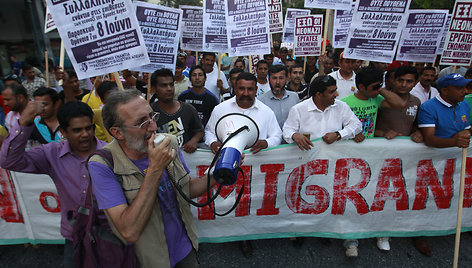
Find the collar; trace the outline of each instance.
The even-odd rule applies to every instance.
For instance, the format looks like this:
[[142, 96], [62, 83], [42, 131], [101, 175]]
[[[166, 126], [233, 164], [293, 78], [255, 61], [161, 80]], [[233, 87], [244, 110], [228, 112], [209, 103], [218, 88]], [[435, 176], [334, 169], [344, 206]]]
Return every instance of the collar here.
[[337, 79], [339, 79], [349, 81], [355, 81], [355, 73], [353, 70], [352, 75], [349, 79], [346, 79], [340, 74], [340, 70], [338, 70], [335, 72]]
[[307, 110], [308, 111], [316, 111], [322, 113], [327, 111], [332, 108], [334, 108], [338, 104], [336, 99], [334, 104], [329, 106], [323, 111], [317, 107], [313, 99], [314, 98], [310, 98], [305, 101], [308, 101]]
[[284, 87], [284, 96], [283, 94], [282, 99], [280, 99], [273, 94], [272, 90], [268, 91], [271, 93], [269, 93], [270, 95], [270, 99], [273, 99], [282, 100], [287, 98], [291, 96], [289, 95], [288, 95], [287, 91]]
[[260, 108], [260, 102], [256, 97], [254, 103], [251, 107], [250, 107], [246, 109], [245, 108], [241, 108], [237, 103], [236, 100], [236, 96], [235, 96], [230, 99], [226, 101], [228, 101], [233, 105], [239, 108], [240, 109], [246, 110], [255, 108], [258, 109]]
[[442, 99], [440, 95], [437, 95], [436, 98], [439, 102], [449, 108], [453, 106], [453, 105], [447, 102], [443, 99]]
[[[67, 139], [66, 138], [63, 142], [64, 145], [61, 148], [59, 152], [59, 158], [61, 158], [67, 154], [70, 153], [72, 153], [72, 151], [70, 147], [70, 145]], [[96, 148], [96, 149], [100, 149], [101, 148], [105, 145], [107, 144], [107, 143], [98, 139], [96, 138], [98, 137], [94, 137], [97, 145]]]

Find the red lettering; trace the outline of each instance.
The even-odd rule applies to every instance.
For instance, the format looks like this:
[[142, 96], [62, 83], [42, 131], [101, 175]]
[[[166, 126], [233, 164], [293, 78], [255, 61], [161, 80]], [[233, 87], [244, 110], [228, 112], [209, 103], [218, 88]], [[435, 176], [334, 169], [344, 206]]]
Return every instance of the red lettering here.
[[294, 213], [309, 214], [321, 214], [329, 207], [329, 194], [326, 189], [317, 185], [307, 185], [305, 191], [306, 195], [311, 195], [315, 197], [315, 202], [309, 203], [302, 199], [301, 194], [300, 196], [302, 186], [306, 178], [313, 175], [326, 175], [328, 167], [328, 160], [313, 160], [292, 170], [287, 180], [285, 197], [287, 205]]
[[[369, 212], [369, 208], [367, 203], [363, 197], [359, 192], [368, 185], [371, 173], [370, 168], [364, 160], [356, 158], [347, 158], [343, 159], [337, 159], [336, 164], [333, 191], [333, 201], [332, 214], [337, 215], [343, 214], [345, 209], [346, 199], [349, 199], [355, 206], [359, 214], [365, 214]], [[349, 175], [351, 169], [357, 169], [361, 171], [361, 177], [359, 183], [350, 187], [347, 187]]]
[[275, 207], [277, 194], [277, 180], [279, 172], [284, 170], [284, 164], [265, 164], [260, 167], [262, 173], [266, 173], [265, 178], [265, 185], [263, 198], [262, 203], [262, 207], [256, 211], [256, 215], [279, 215], [279, 209]]
[[0, 218], [4, 219], [6, 222], [23, 223], [22, 217], [19, 211], [18, 204], [10, 177], [8, 171], [4, 170], [5, 169], [0, 169]]
[[[42, 192], [40, 195], [40, 202], [43, 208], [47, 211], [53, 213], [59, 213], [60, 211], [61, 205], [59, 199], [59, 198], [55, 193], [49, 192]], [[47, 200], [49, 198], [47, 197], [51, 197], [54, 198], [57, 204], [57, 206], [55, 207], [51, 207]]]
[[466, 171], [465, 175], [464, 194], [464, 198], [463, 207], [466, 208], [470, 208], [472, 205], [472, 158], [468, 157], [466, 161]]
[[[405, 183], [404, 178], [402, 174], [402, 163], [400, 158], [396, 158], [394, 159], [386, 159], [382, 168], [379, 175], [376, 191], [373, 203], [371, 207], [371, 211], [382, 211], [384, 207], [386, 200], [396, 200], [396, 209], [400, 211], [401, 210], [408, 210], [408, 198], [407, 193], [405, 187]], [[394, 191], [390, 192], [388, 191], [391, 181]]]
[[431, 160], [419, 160], [417, 168], [417, 178], [415, 186], [415, 198], [413, 206], [413, 210], [421, 210], [425, 208], [428, 195], [428, 186], [431, 190], [436, 204], [439, 209], [446, 209], [450, 207], [452, 195], [453, 195], [453, 179], [452, 179], [454, 171], [455, 159], [447, 159], [444, 169], [444, 174], [442, 180], [442, 186], [439, 181], [437, 172], [434, 167]]
[[[198, 219], [201, 220], [214, 220], [213, 207], [212, 203], [208, 206], [198, 208]], [[199, 165], [201, 166], [197, 166], [197, 176], [200, 177], [204, 175], [204, 172], [210, 167], [207, 165]], [[208, 198], [207, 197], [207, 193], [203, 194], [197, 198], [198, 203], [202, 203], [207, 202]], [[217, 185], [215, 185], [211, 190], [210, 196], [214, 195], [213, 194], [213, 191], [217, 189]]]

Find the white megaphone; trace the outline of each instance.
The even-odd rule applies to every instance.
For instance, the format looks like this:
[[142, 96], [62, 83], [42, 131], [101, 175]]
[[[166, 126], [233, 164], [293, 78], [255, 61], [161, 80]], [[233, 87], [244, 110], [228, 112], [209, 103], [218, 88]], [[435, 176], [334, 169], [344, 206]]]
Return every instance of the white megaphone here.
[[[238, 170], [244, 149], [252, 147], [259, 140], [259, 130], [257, 125], [254, 120], [243, 114], [237, 113], [230, 113], [220, 118], [216, 124], [215, 131], [218, 140], [224, 144], [221, 150], [213, 172], [213, 176], [218, 183], [225, 185], [230, 185], [235, 183], [237, 179]], [[236, 134], [227, 141], [228, 137], [238, 131], [238, 133]]]

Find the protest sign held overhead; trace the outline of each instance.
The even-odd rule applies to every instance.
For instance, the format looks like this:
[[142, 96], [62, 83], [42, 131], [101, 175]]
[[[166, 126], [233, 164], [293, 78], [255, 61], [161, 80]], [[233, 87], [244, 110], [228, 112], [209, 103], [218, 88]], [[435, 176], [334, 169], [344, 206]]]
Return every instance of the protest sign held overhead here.
[[158, 69], [165, 68], [172, 70], [175, 70], [180, 33], [180, 23], [182, 16], [182, 10], [162, 6], [139, 1], [135, 1], [134, 3], [136, 7], [136, 16], [141, 29], [147, 50], [148, 55], [150, 60], [150, 64], [145, 65], [132, 69], [138, 71], [151, 73]]
[[283, 19], [282, 4], [282, 0], [268, 0], [269, 14], [269, 23], [270, 33], [276, 33], [283, 32]]
[[202, 51], [203, 47], [203, 7], [182, 5], [178, 7], [183, 11], [182, 18], [182, 27], [181, 42], [180, 46], [182, 50]]
[[228, 50], [228, 45], [227, 36], [225, 2], [224, 0], [203, 0], [203, 51], [214, 52], [219, 52], [226, 53]]
[[472, 0], [459, 0], [461, 1], [456, 1], [444, 47], [440, 63], [446, 65], [455, 65], [470, 66], [472, 62]]
[[441, 55], [444, 49], [445, 42], [448, 32], [452, 16], [452, 14], [448, 14], [446, 23], [445, 23], [440, 42], [438, 46], [438, 50], [437, 54], [440, 55]]
[[310, 15], [306, 16], [298, 16], [295, 18], [294, 41], [294, 56], [319, 56], [321, 53], [321, 47], [323, 24], [323, 15]]
[[50, 12], [48, 7], [46, 7], [45, 24], [44, 34], [45, 33], [47, 33], [51, 31], [56, 29], [57, 28]]
[[423, 62], [433, 63], [436, 57], [437, 51], [444, 29], [444, 25], [447, 21], [448, 10], [409, 10], [407, 23], [404, 29], [403, 29], [397, 53], [396, 60], [400, 61]]
[[332, 43], [334, 48], [345, 48], [350, 26], [352, 21], [352, 17], [355, 5], [353, 3], [350, 10], [336, 10], [335, 13], [333, 28], [333, 41]]
[[129, 0], [77, 1], [47, 0], [47, 2], [69, 57], [79, 78], [82, 79], [135, 67], [150, 63], [144, 42], [131, 1]]
[[352, 0], [305, 0], [304, 5], [305, 8], [310, 8], [327, 9], [344, 10], [348, 10], [350, 9], [353, 2]]
[[359, 0], [356, 3], [347, 41], [347, 46], [344, 55], [346, 58], [392, 63], [400, 36], [402, 30], [405, 26], [407, 18], [406, 14], [411, 0], [402, 1], [396, 0]]
[[267, 1], [269, 0], [246, 0], [244, 1], [225, 1], [226, 5], [226, 22], [228, 34], [228, 39], [229, 57], [262, 54], [270, 54], [269, 19], [269, 11]]
[[286, 13], [284, 26], [283, 33], [282, 42], [287, 43], [293, 43], [294, 41], [294, 37], [295, 17], [298, 16], [308, 15], [310, 14], [310, 10], [303, 9], [299, 9], [287, 8]]

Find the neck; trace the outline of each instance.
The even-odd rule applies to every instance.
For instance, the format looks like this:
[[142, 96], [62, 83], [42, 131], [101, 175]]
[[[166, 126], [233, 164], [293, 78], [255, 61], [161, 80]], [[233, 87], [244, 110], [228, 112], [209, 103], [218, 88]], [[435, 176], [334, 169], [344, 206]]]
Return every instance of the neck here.
[[82, 92], [83, 91], [79, 89], [80, 93], [77, 94], [73, 91], [75, 90], [69, 89], [64, 89], [65, 103], [70, 102], [77, 101], [76, 96], [81, 94]]
[[203, 93], [205, 90], [206, 89], [202, 86], [203, 87], [193, 87], [192, 90], [194, 93], [199, 95]]
[[42, 118], [48, 127], [49, 127], [53, 130], [56, 130], [59, 125], [59, 123], [57, 119], [57, 117], [58, 116], [54, 115], [49, 118]]
[[429, 92], [430, 88], [430, 85], [424, 85], [424, 84], [420, 82], [420, 83], [422, 86], [426, 91], [427, 92]]
[[97, 144], [95, 137], [93, 140], [93, 144], [90, 150], [86, 151], [80, 151], [80, 152], [72, 150], [72, 152], [76, 154], [85, 159], [87, 159], [91, 153], [92, 153], [96, 150]]
[[263, 84], [267, 83], [267, 77], [263, 76], [257, 76], [257, 82], [261, 84]]
[[286, 90], [282, 89], [279, 94], [277, 94], [272, 90], [273, 95], [278, 98], [281, 99], [282, 99], [285, 93], [285, 91]]
[[441, 98], [448, 103], [454, 106], [457, 105], [458, 102], [454, 102], [450, 100], [446, 97], [444, 95], [440, 94]]
[[365, 96], [361, 93], [360, 92], [359, 90], [358, 92], [354, 93], [355, 97], [356, 97], [361, 100], [368, 100], [369, 98]]
[[157, 103], [162, 110], [169, 114], [172, 114], [176, 112], [180, 107], [180, 102], [172, 99], [170, 102], [168, 102], [158, 101]]
[[175, 80], [178, 82], [182, 81], [184, 79], [184, 75], [182, 74], [178, 76], [175, 76]]
[[314, 103], [319, 110], [323, 111], [328, 107], [326, 106], [318, 99], [313, 97], [312, 99]]
[[346, 70], [340, 69], [340, 72], [339, 72], [343, 78], [348, 79], [352, 77], [353, 76], [353, 72], [347, 72]]
[[137, 151], [136, 150], [127, 148], [120, 140], [119, 142], [120, 146], [127, 157], [132, 160], [139, 160], [149, 156], [147, 152], [145, 153]]
[[289, 83], [289, 87], [294, 91], [298, 91], [300, 84], [297, 84], [291, 81]]

